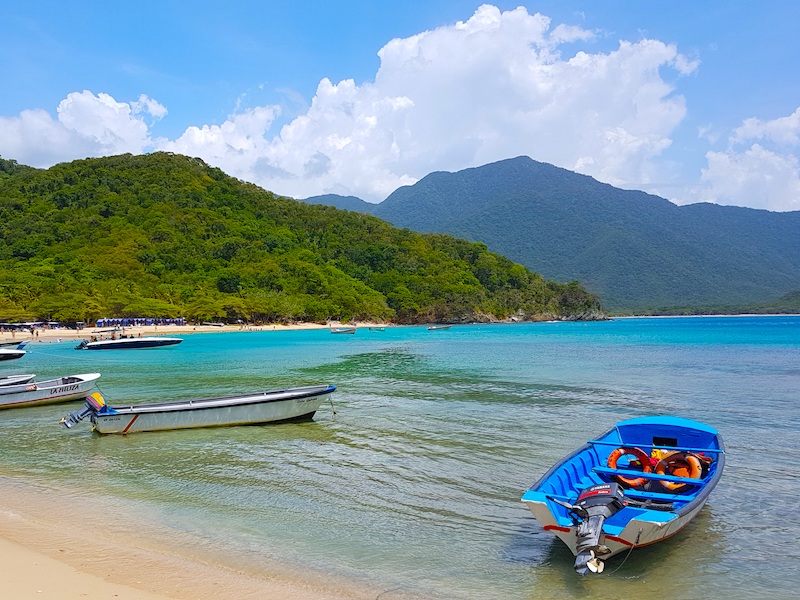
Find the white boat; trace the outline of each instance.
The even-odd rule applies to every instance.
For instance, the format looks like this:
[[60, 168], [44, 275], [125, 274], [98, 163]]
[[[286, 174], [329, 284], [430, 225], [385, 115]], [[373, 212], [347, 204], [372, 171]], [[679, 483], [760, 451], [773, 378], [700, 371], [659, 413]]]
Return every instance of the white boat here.
[[103, 434], [125, 434], [137, 432], [254, 424], [306, 420], [310, 420], [324, 401], [337, 388], [332, 385], [319, 385], [274, 391], [260, 392], [233, 396], [124, 406], [108, 406], [99, 391], [87, 397], [84, 409], [70, 413], [60, 421], [65, 427], [70, 428], [87, 417], [92, 421], [94, 431]]
[[0, 348], [0, 361], [13, 360], [22, 358], [26, 353], [24, 349], [28, 342], [24, 341], [18, 344], [16, 348]]
[[93, 341], [84, 340], [74, 349], [99, 350], [128, 349], [138, 349], [159, 347], [179, 344], [184, 340], [181, 338], [177, 338], [158, 336], [153, 336], [149, 337], [122, 337], [118, 339], [108, 339]]
[[60, 403], [85, 398], [94, 386], [96, 381], [101, 375], [97, 373], [89, 373], [62, 377], [55, 379], [38, 382], [10, 385], [0, 387], [0, 409]]
[[19, 375], [12, 375], [4, 376], [0, 377], [0, 387], [4, 386], [13, 385], [24, 384], [29, 382], [35, 378], [35, 374], [21, 374]]
[[339, 327], [331, 327], [330, 329], [331, 333], [336, 334], [355, 334], [357, 328], [353, 326], [341, 326]]
[[441, 330], [450, 329], [452, 325], [446, 324], [442, 324], [444, 325], [432, 325], [428, 326], [427, 330]]

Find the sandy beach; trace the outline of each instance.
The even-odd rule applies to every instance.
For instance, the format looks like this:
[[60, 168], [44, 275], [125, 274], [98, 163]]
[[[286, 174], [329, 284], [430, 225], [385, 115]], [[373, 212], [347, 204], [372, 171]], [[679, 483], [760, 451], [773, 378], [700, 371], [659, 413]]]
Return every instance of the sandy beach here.
[[[331, 322], [327, 324], [309, 323], [250, 325], [171, 325], [126, 327], [119, 330], [117, 334], [136, 337], [143, 336], [180, 336], [202, 334], [232, 332], [279, 331], [325, 329], [346, 325], [338, 322]], [[92, 336], [109, 335], [110, 328], [106, 327], [102, 328], [88, 327], [81, 330], [62, 328], [36, 328], [32, 334], [29, 330], [20, 330], [13, 333], [6, 331], [0, 333], [0, 344], [26, 341], [33, 342], [50, 343], [65, 340], [75, 340], [88, 339]], [[357, 328], [381, 327], [388, 326], [384, 323], [359, 322]]]
[[[156, 544], [157, 536], [137, 533], [134, 524], [113, 527], [112, 535], [102, 534], [86, 520], [86, 507], [76, 501], [71, 508], [58, 490], [44, 489], [0, 474], [0, 561], [4, 566], [3, 596], [17, 600], [107, 600], [189, 600], [200, 599], [219, 600], [231, 598], [314, 600], [357, 600], [375, 597], [381, 590], [360, 590], [346, 582], [337, 582], [327, 579], [306, 578], [304, 574], [283, 573], [277, 564], [271, 575], [245, 573], [195, 557], [187, 556]], [[290, 325], [234, 326], [195, 325], [177, 326], [125, 327], [124, 334], [129, 336], [172, 335], [182, 336], [232, 332], [326, 329], [339, 323]], [[89, 327], [82, 330], [39, 328], [31, 335], [30, 331], [1, 332], [1, 342], [19, 342], [28, 340], [30, 345], [85, 339], [98, 334], [98, 329]]]

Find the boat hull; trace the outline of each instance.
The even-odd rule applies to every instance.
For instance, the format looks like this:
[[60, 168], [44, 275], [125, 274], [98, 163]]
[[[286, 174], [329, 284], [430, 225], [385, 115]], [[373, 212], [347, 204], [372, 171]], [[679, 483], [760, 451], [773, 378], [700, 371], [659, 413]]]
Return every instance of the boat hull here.
[[273, 423], [306, 419], [310, 420], [328, 396], [335, 390], [335, 386], [314, 386], [278, 391], [229, 397], [122, 407], [113, 407], [114, 414], [93, 414], [94, 430], [102, 434], [126, 434], [138, 432]]
[[94, 386], [96, 381], [100, 377], [100, 373], [90, 373], [63, 377], [58, 379], [24, 384], [4, 386], [0, 387], [0, 409], [34, 406], [61, 403], [85, 398]]
[[23, 357], [27, 351], [23, 350], [0, 348], [0, 361], [5, 361], [19, 359]]

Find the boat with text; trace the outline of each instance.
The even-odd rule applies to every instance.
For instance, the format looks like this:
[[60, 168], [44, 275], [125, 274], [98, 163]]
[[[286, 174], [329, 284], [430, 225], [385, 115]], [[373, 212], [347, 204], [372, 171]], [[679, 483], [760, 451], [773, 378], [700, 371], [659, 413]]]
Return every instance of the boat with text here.
[[617, 554], [661, 541], [679, 532], [698, 514], [722, 475], [725, 459], [723, 440], [718, 431], [702, 423], [677, 417], [653, 416], [622, 421], [597, 439], [589, 441], [553, 466], [521, 497], [539, 523], [563, 541], [575, 555], [575, 570], [582, 575], [602, 572], [605, 560]]
[[86, 398], [86, 404], [82, 410], [69, 413], [60, 423], [69, 429], [88, 417], [93, 424], [93, 431], [103, 434], [172, 430], [177, 429], [273, 423], [291, 421], [310, 420], [321, 405], [337, 387], [331, 385], [318, 385], [273, 391], [259, 392], [230, 396], [122, 406], [109, 406], [98, 391]]
[[83, 374], [71, 375], [49, 380], [2, 386], [0, 388], [0, 409], [60, 403], [85, 398], [94, 386], [96, 381], [100, 377], [100, 373], [89, 373]]

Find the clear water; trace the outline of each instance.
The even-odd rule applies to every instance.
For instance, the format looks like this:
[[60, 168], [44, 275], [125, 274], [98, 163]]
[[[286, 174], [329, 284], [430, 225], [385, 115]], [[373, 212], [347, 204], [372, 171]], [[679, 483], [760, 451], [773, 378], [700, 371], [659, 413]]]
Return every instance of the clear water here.
[[[414, 326], [338, 337], [326, 331], [253, 332], [188, 335], [180, 346], [151, 350], [103, 352], [73, 351], [74, 342], [32, 344], [25, 359], [0, 366], [0, 374], [35, 372], [40, 378], [92, 371], [101, 371], [100, 387], [110, 404], [163, 400], [322, 383], [338, 385], [332, 405], [323, 405], [314, 422], [100, 437], [83, 425], [68, 431], [57, 426], [58, 419], [79, 404], [0, 411], [0, 473], [14, 480], [39, 481], [107, 499], [170, 532], [171, 539], [255, 572], [275, 563], [378, 587], [384, 600], [404, 594], [459, 600], [609, 597], [730, 598], [792, 598], [798, 585], [800, 494], [794, 458], [800, 450], [800, 317], [717, 317], [707, 318], [622, 319], [609, 322], [458, 326], [437, 332]], [[610, 560], [602, 577], [581, 578], [572, 573], [572, 555], [552, 536], [542, 531], [519, 499], [525, 489], [563, 455], [623, 419], [650, 414], [670, 414], [704, 421], [723, 432], [728, 454], [725, 474], [699, 517], [674, 539]]]

